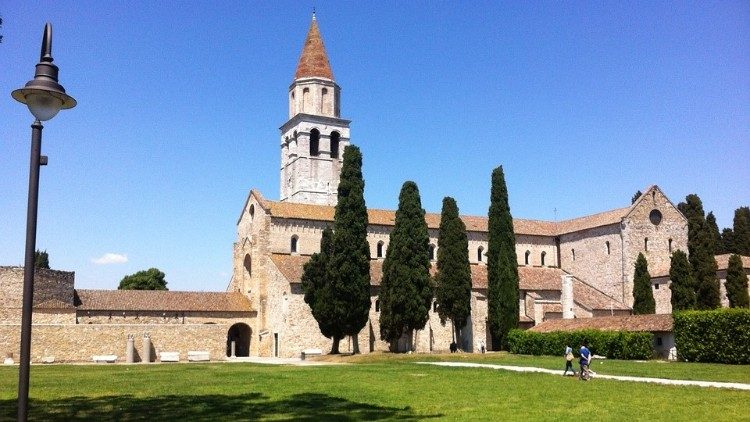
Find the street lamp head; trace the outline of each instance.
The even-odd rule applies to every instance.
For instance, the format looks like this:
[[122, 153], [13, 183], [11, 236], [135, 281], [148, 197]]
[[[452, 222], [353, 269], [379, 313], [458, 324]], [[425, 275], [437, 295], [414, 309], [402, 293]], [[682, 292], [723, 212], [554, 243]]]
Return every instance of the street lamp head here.
[[40, 57], [40, 61], [36, 66], [35, 78], [26, 83], [25, 87], [12, 91], [12, 97], [16, 100], [27, 105], [31, 113], [40, 121], [46, 121], [52, 118], [62, 109], [74, 108], [77, 103], [75, 99], [65, 93], [65, 89], [58, 82], [58, 67], [52, 63], [53, 59], [51, 55], [52, 41], [52, 33], [51, 24], [47, 22], [45, 26]]

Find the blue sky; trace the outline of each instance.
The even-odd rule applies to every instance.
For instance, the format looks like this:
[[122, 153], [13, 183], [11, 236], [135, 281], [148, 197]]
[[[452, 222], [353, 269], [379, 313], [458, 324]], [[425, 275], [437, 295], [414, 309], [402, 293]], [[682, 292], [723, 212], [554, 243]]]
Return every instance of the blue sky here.
[[[635, 191], [657, 183], [675, 203], [696, 192], [723, 227], [731, 227], [734, 208], [750, 204], [750, 8], [748, 1], [694, 2], [325, 2], [321, 1], [225, 2], [2, 1], [0, 59], [0, 265], [23, 264], [31, 114], [9, 94], [33, 77], [45, 21], [53, 23], [53, 52], [62, 83], [79, 105], [44, 124], [43, 151], [50, 159], [41, 176], [38, 247], [48, 251], [53, 268], [75, 271], [78, 288], [115, 288], [124, 275], [154, 266], [164, 270], [172, 290], [224, 290], [229, 280], [236, 221], [250, 187], [258, 188], [268, 199], [279, 198], [279, 127], [287, 120], [287, 92], [314, 7], [336, 79], [342, 90], [341, 116], [352, 120], [352, 139], [363, 151], [367, 206], [395, 209], [400, 186], [406, 179], [418, 182], [425, 210], [439, 212], [442, 197], [454, 196], [463, 214], [485, 215], [489, 204], [490, 172], [503, 164], [514, 217], [550, 220], [571, 218], [628, 205]], [[128, 262], [96, 264], [107, 253], [126, 256]]]

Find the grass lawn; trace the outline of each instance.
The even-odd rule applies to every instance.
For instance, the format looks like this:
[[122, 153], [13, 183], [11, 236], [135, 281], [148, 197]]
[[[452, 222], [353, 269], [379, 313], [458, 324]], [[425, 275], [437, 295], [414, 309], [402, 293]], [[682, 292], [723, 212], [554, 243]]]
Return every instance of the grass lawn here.
[[[516, 373], [478, 368], [452, 368], [415, 365], [415, 361], [436, 359], [435, 355], [414, 355], [406, 356], [377, 355], [334, 359], [359, 363], [323, 366], [271, 366], [247, 364], [75, 365], [32, 366], [30, 419], [40, 421], [96, 420], [212, 420], [413, 420], [430, 418], [456, 420], [569, 420], [585, 418], [589, 420], [748, 420], [750, 392], [621, 382], [600, 379], [587, 382], [544, 374]], [[15, 416], [17, 367], [0, 367], [0, 420], [13, 420]], [[558, 367], [559, 359], [488, 354], [483, 356], [454, 355], [436, 357], [446, 359]], [[747, 379], [747, 366], [689, 364], [694, 373], [727, 374], [731, 380]], [[669, 368], [670, 364], [622, 362], [620, 369], [637, 371], [640, 365]], [[680, 374], [687, 371], [678, 365], [663, 371]]]

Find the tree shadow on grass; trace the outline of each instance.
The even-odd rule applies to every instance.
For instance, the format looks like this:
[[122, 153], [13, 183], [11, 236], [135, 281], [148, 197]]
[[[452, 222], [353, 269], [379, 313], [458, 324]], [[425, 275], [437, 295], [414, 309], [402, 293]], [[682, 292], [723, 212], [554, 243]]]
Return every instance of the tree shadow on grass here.
[[[61, 421], [83, 420], [106, 421], [173, 421], [178, 420], [195, 421], [242, 420], [273, 419], [278, 420], [313, 421], [325, 420], [340, 421], [379, 420], [397, 420], [412, 421], [440, 417], [444, 415], [416, 415], [410, 407], [400, 408], [379, 406], [366, 403], [360, 403], [324, 394], [310, 393], [299, 394], [273, 401], [259, 392], [241, 395], [174, 395], [147, 397], [135, 397], [131, 395], [121, 395], [98, 397], [74, 397], [50, 400], [30, 399], [29, 421]], [[16, 413], [16, 400], [0, 400], [0, 420], [14, 420]]]

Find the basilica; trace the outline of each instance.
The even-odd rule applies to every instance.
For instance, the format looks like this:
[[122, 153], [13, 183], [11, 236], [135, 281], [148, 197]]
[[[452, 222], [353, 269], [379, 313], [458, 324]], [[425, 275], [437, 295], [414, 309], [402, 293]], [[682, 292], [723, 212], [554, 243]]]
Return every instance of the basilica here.
[[[204, 356], [212, 361], [250, 357], [299, 357], [304, 350], [330, 351], [331, 341], [320, 334], [318, 326], [303, 298], [301, 283], [303, 266], [319, 248], [322, 231], [333, 222], [343, 151], [351, 142], [350, 121], [341, 117], [341, 90], [336, 81], [314, 15], [288, 93], [288, 120], [280, 127], [280, 197], [274, 200], [251, 188], [239, 212], [233, 252], [233, 272], [225, 292], [140, 291], [75, 289], [73, 272], [46, 270], [36, 271], [33, 305], [32, 362], [79, 362], [104, 357], [115, 362], [143, 362]], [[688, 222], [662, 190], [654, 184], [630, 205], [578, 218], [556, 222], [514, 218], [519, 277], [519, 317], [522, 328], [544, 331], [585, 327], [649, 331], [655, 333], [655, 351], [671, 346], [658, 335], [671, 331], [669, 271], [671, 253], [677, 250], [687, 251]], [[492, 344], [487, 322], [487, 216], [461, 216], [467, 228], [472, 281], [471, 316], [456, 342], [463, 351], [476, 352], [480, 343]], [[371, 304], [368, 322], [357, 337], [361, 353], [389, 350], [389, 345], [379, 339], [379, 291], [383, 264], [395, 218], [395, 210], [368, 209], [368, 241], [370, 246]], [[19, 354], [23, 267], [0, 267], [0, 350], [9, 361]], [[648, 259], [657, 316], [632, 316], [634, 263], [641, 252]], [[447, 351], [454, 337], [450, 325], [442, 325], [433, 305], [426, 326], [417, 333], [409, 350], [426, 353]], [[440, 213], [427, 213], [425, 217], [430, 237], [429, 253], [435, 270]], [[723, 304], [727, 303], [724, 285], [728, 256], [717, 256]], [[353, 350], [352, 338], [345, 338], [340, 347], [344, 352]], [[750, 258], [743, 256], [744, 267], [750, 275]]]

